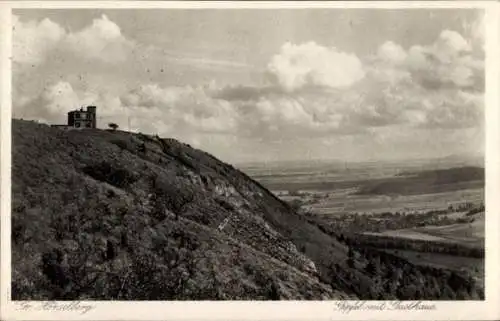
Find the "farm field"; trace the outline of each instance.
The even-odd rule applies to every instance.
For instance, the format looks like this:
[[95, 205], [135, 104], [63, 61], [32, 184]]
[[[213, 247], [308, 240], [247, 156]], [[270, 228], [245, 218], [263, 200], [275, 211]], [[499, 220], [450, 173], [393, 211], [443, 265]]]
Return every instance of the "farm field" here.
[[[384, 182], [388, 179], [399, 181], [403, 178], [413, 178], [418, 173], [424, 171], [436, 171], [462, 167], [481, 166], [482, 160], [469, 161], [455, 160], [438, 160], [420, 160], [385, 162], [359, 162], [323, 161], [291, 162], [279, 162], [247, 164], [239, 164], [238, 167], [250, 176], [272, 190], [290, 190], [290, 189], [315, 191], [329, 191], [341, 188], [359, 187], [369, 182]], [[477, 173], [472, 174], [465, 181], [473, 181]]]
[[438, 242], [447, 241], [447, 239], [445, 238], [417, 231], [413, 229], [403, 229], [399, 230], [390, 230], [382, 232], [376, 233], [378, 232], [366, 232], [362, 234], [377, 236], [386, 236], [398, 238], [407, 239], [427, 241], [434, 241]]
[[446, 208], [450, 205], [456, 205], [468, 201], [474, 203], [479, 203], [483, 201], [484, 197], [484, 188], [477, 188], [431, 194], [386, 196], [388, 195], [357, 195], [352, 193], [352, 189], [348, 189], [328, 194], [314, 203], [306, 205], [312, 211], [319, 214], [339, 214], [356, 212], [359, 214], [368, 213], [399, 212], [421, 212]]
[[456, 243], [467, 245], [477, 245], [481, 246], [484, 242], [484, 226], [485, 222], [484, 217], [484, 213], [479, 213], [481, 214], [474, 215], [475, 219], [473, 223], [464, 223], [439, 226], [427, 226], [396, 230], [389, 230], [377, 233], [373, 232], [366, 232], [363, 234], [374, 235], [387, 236], [406, 239], [411, 239], [429, 241], [434, 241]]
[[439, 236], [451, 241], [467, 243], [476, 243], [479, 241], [484, 242], [484, 238], [485, 236], [484, 232], [485, 228], [485, 217], [484, 212], [474, 216], [476, 218], [474, 222], [470, 223], [462, 224], [456, 224], [441, 226], [428, 226], [417, 228], [417, 230], [430, 235]]
[[302, 200], [304, 208], [314, 213], [324, 215], [354, 213], [358, 214], [392, 212], [417, 213], [443, 209], [467, 202], [477, 204], [484, 201], [484, 171], [480, 168], [471, 166], [446, 168], [444, 164], [427, 165], [420, 163], [359, 163], [346, 165], [342, 163], [319, 163], [306, 164], [267, 164], [260, 167], [256, 165], [245, 169], [249, 174], [285, 201]]

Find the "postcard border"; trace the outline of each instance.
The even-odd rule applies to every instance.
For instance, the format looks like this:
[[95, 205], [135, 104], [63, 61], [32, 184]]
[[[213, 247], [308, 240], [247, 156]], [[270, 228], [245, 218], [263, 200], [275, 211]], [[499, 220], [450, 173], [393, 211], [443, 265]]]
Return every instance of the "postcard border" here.
[[[369, 319], [374, 320], [466, 320], [470, 319], [493, 320], [500, 318], [499, 297], [499, 281], [498, 270], [500, 259], [498, 248], [500, 237], [498, 232], [500, 207], [499, 197], [500, 193], [500, 122], [499, 94], [500, 64], [499, 37], [500, 33], [498, 20], [500, 6], [494, 1], [467, 1], [405, 2], [401, 1], [389, 2], [217, 2], [173, 2], [129, 1], [125, 2], [109, 1], [70, 2], [62, 1], [42, 2], [28, 1], [26, 2], [8, 2], [0, 3], [0, 34], [1, 52], [0, 56], [1, 86], [0, 90], [1, 106], [1, 160], [0, 164], [1, 220], [1, 293], [0, 297], [1, 311], [0, 319], [9, 320], [46, 320], [59, 319], [82, 320], [171, 320], [268, 320], [332, 320], [336, 319], [351, 320]], [[486, 175], [485, 202], [487, 211], [485, 232], [487, 254], [485, 260], [486, 270], [486, 300], [482, 302], [468, 301], [442, 302], [424, 301], [435, 303], [438, 309], [434, 311], [409, 310], [405, 311], [354, 311], [348, 314], [343, 314], [335, 310], [336, 301], [314, 302], [293, 301], [271, 302], [142, 302], [138, 301], [122, 302], [81, 302], [81, 304], [94, 304], [96, 308], [83, 315], [73, 311], [23, 311], [8, 299], [10, 286], [10, 190], [11, 144], [11, 79], [12, 57], [11, 9], [70, 8], [149, 8], [237, 8], [241, 9], [256, 8], [373, 8], [483, 8], [486, 13], [486, 91], [485, 95], [486, 151], [485, 159]]]

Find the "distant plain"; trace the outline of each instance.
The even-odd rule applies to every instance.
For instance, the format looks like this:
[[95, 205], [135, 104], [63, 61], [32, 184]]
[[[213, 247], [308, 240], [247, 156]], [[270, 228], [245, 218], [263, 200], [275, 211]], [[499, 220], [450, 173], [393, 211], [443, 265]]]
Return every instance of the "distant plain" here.
[[459, 204], [465, 201], [479, 203], [484, 201], [484, 180], [472, 177], [434, 186], [427, 184], [413, 192], [367, 193], [359, 193], [364, 187], [376, 184], [404, 181], [406, 173], [416, 173], [424, 171], [443, 170], [481, 164], [481, 160], [447, 160], [439, 159], [437, 160], [427, 160], [392, 162], [367, 162], [351, 163], [334, 161], [298, 162], [262, 164], [248, 164], [240, 167], [248, 174], [286, 201], [297, 199], [305, 200], [306, 205], [316, 214], [377, 213], [398, 211], [405, 212], [421, 212], [440, 209]]
[[[303, 163], [295, 162], [276, 164], [254, 164], [241, 168], [290, 204], [298, 204], [301, 210], [333, 224], [357, 225], [357, 234], [380, 238], [379, 249], [400, 257], [414, 264], [467, 272], [480, 282], [484, 282], [484, 258], [458, 254], [454, 255], [432, 251], [413, 251], [410, 243], [423, 242], [478, 249], [484, 251], [485, 214], [484, 209], [484, 170], [481, 160], [438, 159], [400, 162], [366, 162], [362, 163], [330, 162], [315, 162]], [[388, 238], [402, 242], [403, 246], [399, 248], [385, 248], [383, 240]], [[384, 224], [396, 219], [407, 224], [404, 228], [390, 228], [395, 224]], [[414, 215], [425, 217], [422, 221], [417, 219], [408, 225], [403, 219]], [[372, 228], [374, 223], [378, 227], [364, 230], [367, 226]], [[358, 219], [364, 223], [355, 223]]]

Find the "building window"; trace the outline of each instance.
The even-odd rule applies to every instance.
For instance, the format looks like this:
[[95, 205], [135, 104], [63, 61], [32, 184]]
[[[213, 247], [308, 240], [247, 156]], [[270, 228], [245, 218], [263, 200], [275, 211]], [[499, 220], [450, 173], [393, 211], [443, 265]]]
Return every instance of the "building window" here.
[[79, 128], [80, 127], [80, 123], [78, 122], [76, 122], [75, 125], [76, 128]]
[[80, 113], [75, 113], [75, 119], [80, 119]]
[[87, 118], [87, 114], [86, 113], [82, 113], [81, 116], [82, 119], [86, 119]]
[[91, 126], [91, 124], [87, 122], [86, 125], [87, 128], [90, 128]]

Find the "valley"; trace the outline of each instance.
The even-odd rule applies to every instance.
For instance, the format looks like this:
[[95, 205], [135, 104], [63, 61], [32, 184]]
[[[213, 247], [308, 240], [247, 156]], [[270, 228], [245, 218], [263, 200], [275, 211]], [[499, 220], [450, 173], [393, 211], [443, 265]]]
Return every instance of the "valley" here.
[[484, 196], [484, 169], [465, 162], [429, 162], [380, 164], [374, 163], [362, 163], [350, 165], [351, 169], [340, 163], [323, 163], [309, 166], [281, 167], [277, 175], [271, 175], [272, 167], [265, 166], [259, 171], [255, 165], [251, 170], [255, 178], [272, 190], [281, 198], [318, 225], [345, 240], [362, 251], [382, 252], [391, 256], [395, 256], [422, 267], [435, 267], [466, 274], [473, 277], [484, 290], [484, 241], [485, 219]]

